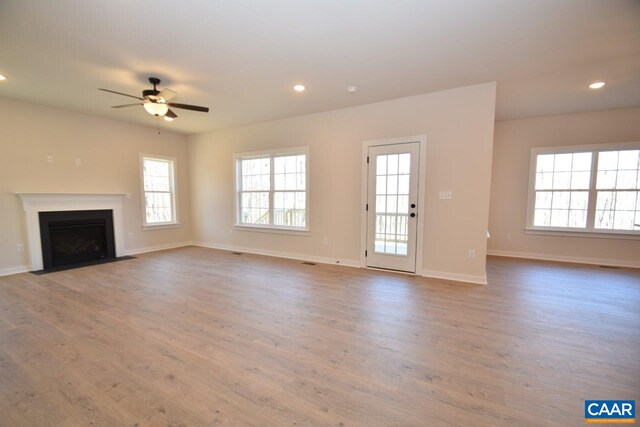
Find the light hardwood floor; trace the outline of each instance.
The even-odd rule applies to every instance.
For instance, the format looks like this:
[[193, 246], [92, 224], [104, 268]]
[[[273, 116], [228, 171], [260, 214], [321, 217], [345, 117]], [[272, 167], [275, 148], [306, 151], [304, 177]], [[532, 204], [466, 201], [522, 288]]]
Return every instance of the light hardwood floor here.
[[583, 425], [583, 399], [635, 399], [640, 402], [640, 271], [491, 258], [488, 264], [489, 286], [467, 285], [396, 274], [327, 265], [306, 266], [296, 261], [190, 247], [144, 255], [136, 259], [38, 276], [28, 273], [0, 278], [0, 426], [120, 426], [245, 425], [256, 426], [440, 426]]

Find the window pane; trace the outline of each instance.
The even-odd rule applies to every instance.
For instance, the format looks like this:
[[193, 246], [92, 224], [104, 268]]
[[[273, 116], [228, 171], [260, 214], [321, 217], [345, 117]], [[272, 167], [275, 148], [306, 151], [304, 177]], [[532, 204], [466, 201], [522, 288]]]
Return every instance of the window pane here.
[[554, 192], [552, 198], [552, 209], [556, 210], [557, 209], [569, 209], [570, 198], [571, 194], [570, 192]]
[[391, 154], [393, 155], [388, 155], [387, 174], [391, 175], [392, 174], [397, 174], [398, 172], [398, 157], [400, 157], [396, 154]]
[[634, 170], [639, 168], [640, 166], [639, 164], [640, 150], [624, 150], [619, 152], [619, 161], [618, 170]]
[[540, 191], [536, 193], [535, 208], [538, 209], [550, 209], [551, 207], [552, 196], [553, 192], [548, 192]]
[[568, 210], [562, 209], [553, 209], [551, 213], [551, 221], [550, 225], [553, 227], [567, 227], [568, 223]]
[[244, 191], [268, 191], [270, 188], [270, 157], [262, 157], [264, 158], [250, 159], [244, 159], [240, 160], [241, 176], [241, 189]]
[[574, 228], [585, 228], [586, 226], [587, 214], [587, 210], [570, 210], [569, 215], [569, 222], [568, 226]]
[[614, 214], [614, 223], [613, 228], [616, 230], [634, 230], [634, 223], [633, 225], [634, 218], [634, 211], [620, 211], [616, 210]]
[[571, 172], [554, 172], [553, 177], [553, 189], [570, 189]]
[[554, 168], [554, 172], [570, 172], [572, 169], [572, 164], [573, 154], [568, 153], [566, 154], [556, 154], [555, 157]]
[[613, 226], [613, 211], [601, 211], [597, 210], [595, 218], [595, 229], [611, 229]]
[[588, 206], [588, 196], [589, 196], [588, 192], [576, 192], [571, 192], [570, 209], [575, 210], [587, 210]]
[[398, 176], [396, 175], [389, 175], [387, 181], [387, 193], [390, 194], [397, 194], [398, 192]]
[[378, 157], [377, 155], [376, 166], [376, 174], [379, 175], [385, 175], [386, 173], [387, 167], [387, 156], [385, 155], [379, 155]]
[[397, 203], [398, 197], [394, 195], [388, 195], [386, 199], [386, 208], [387, 206], [386, 212], [389, 213], [396, 213], [397, 211]]
[[553, 189], [553, 172], [540, 172], [536, 174], [536, 181], [535, 190]]
[[273, 223], [279, 226], [302, 227], [306, 226], [306, 194], [302, 192], [287, 191], [289, 192], [274, 192], [274, 214]]
[[286, 170], [285, 165], [286, 165], [286, 161], [285, 157], [275, 157], [274, 160], [274, 174], [284, 174]]
[[617, 173], [614, 169], [613, 171], [609, 170], [604, 171], [600, 169], [597, 174], [597, 180], [596, 189], [611, 189], [615, 188]]
[[145, 194], [146, 218], [146, 222], [150, 224], [169, 222], [173, 221], [171, 203], [171, 193], [154, 193], [150, 192]]
[[609, 151], [607, 152], [600, 152], [598, 158], [598, 170], [617, 170], [618, 166], [618, 151]]
[[590, 185], [590, 172], [573, 172], [571, 176], [571, 189], [589, 189]]
[[554, 159], [555, 155], [552, 154], [548, 155], [538, 155], [537, 159], [537, 163], [536, 172], [552, 172], [554, 167]]
[[550, 226], [551, 211], [550, 209], [536, 209], [534, 213], [534, 226]]
[[404, 194], [408, 195], [409, 193], [409, 189], [410, 175], [399, 175], [398, 178], [398, 194]]
[[572, 171], [576, 172], [577, 171], [590, 171], [592, 164], [592, 153], [573, 153], [573, 160]]
[[399, 166], [398, 173], [403, 174], [409, 174], [410, 172], [410, 160], [411, 154], [407, 153], [404, 153], [399, 155]]
[[615, 196], [615, 192], [603, 191], [599, 191], [597, 196], [596, 203], [596, 210], [613, 210], [614, 208]]
[[170, 191], [170, 175], [169, 171], [170, 163], [169, 161], [147, 159], [143, 159], [143, 169], [144, 191]]
[[617, 192], [615, 200], [615, 211], [622, 210], [635, 210], [636, 204], [636, 192], [624, 191], [626, 192]]
[[637, 178], [638, 170], [621, 170], [617, 172], [616, 189], [635, 189], [637, 184]]
[[597, 196], [595, 228], [600, 229], [625, 230], [638, 230], [640, 227], [636, 227], [636, 219], [640, 212], [640, 191], [599, 191]]
[[383, 176], [377, 176], [376, 179], [376, 194], [387, 194], [386, 187], [387, 178], [384, 174]]
[[241, 215], [240, 222], [250, 224], [269, 224], [269, 192], [247, 192], [241, 194]]

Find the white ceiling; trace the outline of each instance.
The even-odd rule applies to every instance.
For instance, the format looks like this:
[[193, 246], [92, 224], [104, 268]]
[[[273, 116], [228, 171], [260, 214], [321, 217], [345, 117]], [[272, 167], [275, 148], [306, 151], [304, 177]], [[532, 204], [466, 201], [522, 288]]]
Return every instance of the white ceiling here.
[[[158, 125], [188, 133], [327, 110], [490, 81], [498, 81], [497, 118], [504, 119], [640, 105], [640, 0], [297, 0], [212, 1], [140, 0], [83, 1], [79, 0], [0, 0], [0, 72], [9, 78], [0, 84], [0, 97], [12, 98], [154, 126]], [[139, 108], [112, 110], [109, 106], [128, 103], [129, 99], [97, 91], [98, 86], [138, 95], [151, 75], [160, 77], [164, 84], [179, 93], [174, 101], [212, 107], [209, 114], [176, 110], [180, 117], [171, 124], [154, 118]], [[607, 86], [599, 91], [588, 90], [586, 85], [595, 80], [607, 80]], [[303, 95], [293, 93], [291, 85], [301, 82], [309, 88]], [[345, 87], [351, 84], [360, 86], [357, 94], [348, 94]]]

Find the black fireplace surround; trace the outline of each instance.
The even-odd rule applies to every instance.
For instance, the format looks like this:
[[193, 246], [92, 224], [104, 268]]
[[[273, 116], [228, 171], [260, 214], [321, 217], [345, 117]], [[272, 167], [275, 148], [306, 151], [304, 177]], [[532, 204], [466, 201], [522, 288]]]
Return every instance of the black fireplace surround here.
[[105, 261], [116, 258], [112, 210], [83, 210], [81, 211], [69, 211], [39, 212], [39, 218], [44, 270], [57, 267], [96, 261]]

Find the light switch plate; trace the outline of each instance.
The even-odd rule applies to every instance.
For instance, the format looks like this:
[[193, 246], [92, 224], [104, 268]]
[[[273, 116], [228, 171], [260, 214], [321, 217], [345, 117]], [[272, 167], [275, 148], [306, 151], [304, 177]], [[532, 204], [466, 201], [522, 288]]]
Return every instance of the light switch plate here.
[[442, 200], [448, 200], [452, 199], [452, 192], [450, 191], [440, 191], [439, 195], [439, 199]]

